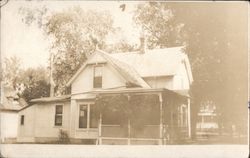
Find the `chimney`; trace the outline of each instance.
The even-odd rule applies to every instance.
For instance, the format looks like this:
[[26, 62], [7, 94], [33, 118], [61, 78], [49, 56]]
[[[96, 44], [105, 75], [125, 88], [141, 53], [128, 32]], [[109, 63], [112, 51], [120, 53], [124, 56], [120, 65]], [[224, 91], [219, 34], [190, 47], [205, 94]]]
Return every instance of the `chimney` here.
[[143, 32], [140, 37], [140, 51], [139, 49], [140, 53], [144, 54], [145, 52], [145, 46], [146, 48], [145, 41], [145, 37]]

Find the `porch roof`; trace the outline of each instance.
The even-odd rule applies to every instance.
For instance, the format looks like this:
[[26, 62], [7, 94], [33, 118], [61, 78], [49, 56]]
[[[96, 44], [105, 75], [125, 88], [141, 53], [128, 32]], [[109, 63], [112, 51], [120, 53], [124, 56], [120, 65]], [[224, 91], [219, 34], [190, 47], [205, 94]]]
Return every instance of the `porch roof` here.
[[114, 94], [131, 93], [154, 93], [165, 92], [175, 94], [186, 97], [190, 97], [188, 93], [188, 90], [171, 90], [164, 88], [129, 88], [125, 89], [117, 89], [107, 90], [109, 89], [103, 90], [96, 90], [91, 92], [91, 93], [98, 94]]
[[46, 102], [61, 101], [65, 101], [70, 99], [71, 95], [63, 95], [65, 96], [51, 97], [45, 97], [41, 98], [33, 99], [30, 101], [31, 103]]

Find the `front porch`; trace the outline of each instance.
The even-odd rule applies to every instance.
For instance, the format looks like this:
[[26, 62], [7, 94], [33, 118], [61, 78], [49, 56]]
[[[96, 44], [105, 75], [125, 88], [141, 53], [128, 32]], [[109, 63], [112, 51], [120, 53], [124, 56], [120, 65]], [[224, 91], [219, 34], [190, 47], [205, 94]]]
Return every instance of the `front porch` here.
[[125, 90], [109, 90], [96, 91], [97, 97], [94, 105], [91, 110], [97, 119], [98, 116], [98, 137], [97, 144], [118, 145], [159, 145], [184, 143], [191, 136], [190, 113], [190, 101], [189, 97], [166, 89], [129, 89]]

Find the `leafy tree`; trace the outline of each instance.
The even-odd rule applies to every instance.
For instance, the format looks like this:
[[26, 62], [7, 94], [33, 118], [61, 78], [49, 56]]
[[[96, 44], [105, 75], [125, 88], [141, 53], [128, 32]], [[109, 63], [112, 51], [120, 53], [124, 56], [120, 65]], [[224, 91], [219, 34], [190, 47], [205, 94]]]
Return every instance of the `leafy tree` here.
[[222, 116], [221, 121], [225, 126], [229, 126], [235, 123], [238, 127], [243, 126], [247, 127], [247, 78], [247, 33], [247, 9], [244, 3], [239, 4], [211, 3], [171, 3], [152, 2], [139, 5], [135, 13], [135, 20], [140, 26], [146, 30], [149, 43], [148, 48], [163, 47], [170, 47], [182, 44], [186, 46], [186, 51], [190, 60], [194, 78], [194, 82], [191, 88], [192, 101], [192, 113], [193, 129], [195, 128], [196, 116], [201, 102], [205, 100], [211, 100], [215, 102], [217, 107]]
[[49, 12], [49, 11], [46, 5], [43, 5], [38, 7], [34, 5], [33, 5], [32, 9], [31, 9], [27, 7], [21, 7], [18, 9], [18, 13], [22, 15], [25, 15], [23, 16], [22, 17], [22, 22], [23, 22], [29, 26], [33, 24], [35, 22], [36, 25], [40, 28], [42, 28], [45, 22], [46, 22], [46, 18], [45, 18]]
[[106, 36], [112, 29], [112, 19], [108, 12], [85, 11], [80, 8], [73, 8], [65, 11], [56, 13], [51, 16], [46, 24], [44, 28], [47, 34], [54, 39], [52, 46], [52, 50], [55, 51], [54, 66], [54, 71], [53, 75], [56, 83], [59, 87], [59, 91], [62, 92], [65, 84], [76, 71], [82, 64], [86, 59], [97, 47], [102, 48]]
[[7, 58], [4, 59], [3, 72], [3, 80], [5, 85], [12, 87], [15, 89], [16, 89], [18, 82], [19, 84], [21, 71], [22, 70], [21, 65], [21, 59], [16, 56], [11, 56], [13, 57]]
[[6, 58], [4, 68], [3, 74], [4, 78], [4, 85], [6, 86], [10, 86], [14, 88], [19, 96], [22, 97], [28, 102], [32, 99], [36, 98], [45, 97], [49, 96], [50, 89], [49, 88], [50, 86], [48, 81], [49, 78], [48, 73], [46, 68], [42, 67], [23, 69], [21, 66], [21, 59], [15, 56], [14, 57]]
[[150, 49], [158, 47], [162, 48], [169, 47], [178, 46], [182, 44], [182, 40], [180, 36], [179, 36], [181, 29], [183, 25], [179, 23], [176, 23], [175, 18], [172, 11], [169, 6], [165, 3], [149, 2], [150, 3], [139, 4], [134, 14], [134, 20], [145, 32], [147, 40], [147, 45]]
[[38, 67], [36, 68], [29, 68], [25, 70], [23, 70], [21, 77], [21, 84], [23, 84], [25, 88], [20, 95], [22, 97], [28, 102], [32, 99], [44, 97], [48, 97], [50, 93], [50, 86], [49, 81], [48, 70], [43, 67]]
[[40, 80], [35, 83], [30, 85], [30, 86], [25, 88], [21, 95], [29, 104], [30, 100], [37, 98], [45, 97], [49, 97], [50, 92], [49, 89], [50, 91], [50, 86], [47, 82], [43, 80]]
[[[104, 50], [105, 44], [106, 36], [114, 31], [113, 25], [113, 21], [111, 15], [105, 11], [99, 12], [91, 10], [86, 11], [79, 7], [70, 8], [59, 12], [51, 12], [44, 6], [41, 8], [32, 9], [28, 8], [20, 8], [20, 13], [24, 16], [23, 20], [27, 25], [31, 25], [33, 21], [41, 28], [42, 28], [47, 38], [52, 41], [50, 46], [51, 58], [51, 62], [53, 62], [53, 78], [55, 82], [58, 94], [66, 93], [66, 83], [78, 69], [91, 53], [98, 47]], [[47, 14], [50, 12], [52, 14]]]
[[104, 49], [106, 52], [113, 53], [120, 53], [129, 52], [138, 51], [138, 47], [139, 49], [138, 45], [134, 44], [129, 44], [128, 41], [124, 40], [126, 39], [120, 39], [122, 40], [118, 40], [116, 43], [112, 44], [105, 45]]

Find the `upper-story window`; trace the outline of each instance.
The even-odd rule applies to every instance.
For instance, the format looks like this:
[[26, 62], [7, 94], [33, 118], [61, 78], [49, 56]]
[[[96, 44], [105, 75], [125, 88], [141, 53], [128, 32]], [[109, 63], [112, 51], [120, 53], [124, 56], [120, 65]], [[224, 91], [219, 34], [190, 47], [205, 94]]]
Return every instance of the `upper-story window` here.
[[24, 125], [24, 115], [21, 115], [21, 117], [20, 124], [23, 125]]
[[102, 88], [102, 66], [94, 66], [94, 73], [93, 84], [93, 88]]

